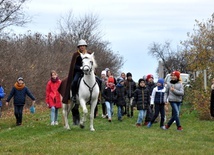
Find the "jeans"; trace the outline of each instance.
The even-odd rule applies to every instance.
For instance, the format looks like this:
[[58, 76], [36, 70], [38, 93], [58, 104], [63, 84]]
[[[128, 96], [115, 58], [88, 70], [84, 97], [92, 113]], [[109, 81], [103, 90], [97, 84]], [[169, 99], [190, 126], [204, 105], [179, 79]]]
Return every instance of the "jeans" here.
[[122, 118], [123, 109], [122, 111], [123, 106], [117, 106], [117, 110], [118, 120], [121, 120]]
[[14, 105], [14, 114], [16, 118], [16, 124], [18, 125], [22, 124], [22, 121], [23, 109], [24, 106], [22, 105]]
[[140, 124], [142, 123], [144, 117], [146, 116], [147, 110], [139, 110], [138, 118], [137, 123]]
[[171, 125], [175, 120], [176, 122], [177, 127], [182, 126], [180, 124], [179, 115], [181, 102], [170, 102], [170, 104], [172, 108], [173, 114], [171, 118], [167, 124], [168, 126], [172, 126]]
[[56, 122], [58, 118], [58, 108], [52, 107], [51, 108], [51, 122]]
[[155, 120], [158, 116], [160, 112], [161, 116], [160, 127], [164, 125], [165, 113], [164, 104], [155, 104], [155, 113], [151, 121], [151, 123], [154, 123]]
[[107, 101], [105, 101], [106, 106], [107, 110], [108, 118], [111, 119], [113, 112], [113, 103], [111, 103]]

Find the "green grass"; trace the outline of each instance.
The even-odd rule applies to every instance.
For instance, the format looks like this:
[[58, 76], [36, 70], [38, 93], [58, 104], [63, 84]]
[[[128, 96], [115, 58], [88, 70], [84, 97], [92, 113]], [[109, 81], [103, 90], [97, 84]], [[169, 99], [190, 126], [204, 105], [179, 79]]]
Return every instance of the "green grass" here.
[[[137, 128], [135, 125], [137, 118], [138, 111], [135, 111], [133, 118], [124, 117], [122, 122], [118, 122], [116, 115], [113, 116], [113, 120], [110, 124], [106, 119], [104, 119], [99, 116], [94, 120], [95, 133], [89, 130], [89, 117], [86, 123], [85, 129], [80, 129], [79, 126], [71, 126], [71, 130], [67, 130], [63, 128], [62, 111], [59, 112], [59, 120], [60, 124], [57, 126], [50, 126], [49, 109], [45, 110], [37, 110], [35, 114], [31, 114], [25, 111], [23, 121], [23, 125], [19, 127], [15, 127], [15, 118], [11, 113], [9, 116], [3, 115], [0, 122], [0, 154], [12, 154], [41, 155], [48, 154], [53, 155], [81, 154], [85, 155], [98, 154], [122, 154], [126, 155], [139, 154], [171, 154], [175, 155], [188, 154], [213, 154], [214, 150], [214, 121], [204, 121], [198, 120], [194, 112], [190, 113], [184, 105], [182, 108], [181, 123], [184, 129], [183, 131], [177, 131], [174, 123], [169, 130], [163, 130], [159, 128], [159, 123], [155, 123], [151, 128], [144, 127]], [[101, 107], [99, 104], [99, 114], [101, 114]], [[72, 124], [70, 114], [70, 124]], [[115, 115], [116, 113], [116, 106], [115, 109]]]

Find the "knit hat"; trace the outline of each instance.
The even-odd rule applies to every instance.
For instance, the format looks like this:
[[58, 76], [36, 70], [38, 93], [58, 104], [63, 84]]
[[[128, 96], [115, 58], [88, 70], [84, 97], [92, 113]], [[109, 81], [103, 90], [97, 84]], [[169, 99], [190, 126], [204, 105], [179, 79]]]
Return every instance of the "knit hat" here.
[[162, 84], [161, 85], [156, 87], [158, 87], [158, 90], [162, 90], [164, 87], [164, 79], [160, 78], [159, 78], [157, 82], [158, 83]]
[[111, 75], [108, 79], [108, 83], [114, 83], [114, 79]]
[[150, 78], [154, 79], [154, 78], [152, 74], [148, 74], [146, 78], [147, 82]]
[[21, 81], [19, 80], [23, 81], [25, 80], [21, 77], [20, 76], [17, 80], [17, 81]]
[[117, 79], [117, 83], [119, 84], [124, 81], [124, 79], [120, 77]]
[[101, 73], [102, 76], [104, 74], [106, 77], [106, 71], [104, 69]]
[[161, 83], [162, 87], [164, 84], [164, 79], [160, 78], [159, 78], [157, 82], [157, 83]]
[[171, 77], [172, 75], [176, 76], [179, 81], [180, 79], [180, 72], [178, 71], [174, 71], [171, 73]]
[[129, 71], [126, 75], [126, 77], [130, 77], [131, 76], [132, 78], [132, 75]]
[[138, 80], [138, 84], [139, 86], [141, 82], [144, 81], [144, 82], [146, 81], [142, 78], [141, 78]]

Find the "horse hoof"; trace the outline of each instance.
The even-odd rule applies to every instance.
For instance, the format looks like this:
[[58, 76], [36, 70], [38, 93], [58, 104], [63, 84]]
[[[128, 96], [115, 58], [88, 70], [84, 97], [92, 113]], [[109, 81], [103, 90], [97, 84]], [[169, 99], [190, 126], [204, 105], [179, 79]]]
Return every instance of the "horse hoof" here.
[[80, 128], [82, 128], [82, 130], [85, 126], [81, 124], [80, 123]]
[[70, 130], [71, 130], [69, 126], [64, 126], [65, 129]]
[[90, 129], [90, 131], [94, 132], [96, 130], [94, 129]]

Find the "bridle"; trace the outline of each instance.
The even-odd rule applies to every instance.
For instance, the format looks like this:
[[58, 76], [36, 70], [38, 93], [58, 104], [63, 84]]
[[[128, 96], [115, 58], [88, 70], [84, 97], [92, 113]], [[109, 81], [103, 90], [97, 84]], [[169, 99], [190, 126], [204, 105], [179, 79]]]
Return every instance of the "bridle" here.
[[[88, 65], [83, 65], [82, 68], [84, 74], [87, 75], [91, 75], [93, 65], [93, 61], [90, 61], [90, 66]], [[83, 79], [84, 84], [89, 88], [90, 96], [89, 101], [86, 103], [90, 103], [91, 102], [92, 94], [94, 88], [97, 83], [95, 78], [95, 82], [93, 86], [91, 87], [87, 84], [85, 80]], [[90, 58], [87, 57], [85, 57], [81, 60], [88, 59]], [[89, 68], [87, 69], [89, 70], [86, 69], [85, 71], [85, 67]]]
[[[93, 65], [93, 61], [90, 61], [90, 66], [88, 65], [84, 65], [82, 66], [82, 70], [84, 74], [89, 75], [91, 74]], [[85, 57], [81, 60], [88, 59], [90, 58], [87, 57]], [[86, 69], [84, 68], [88, 68], [88, 70]]]

